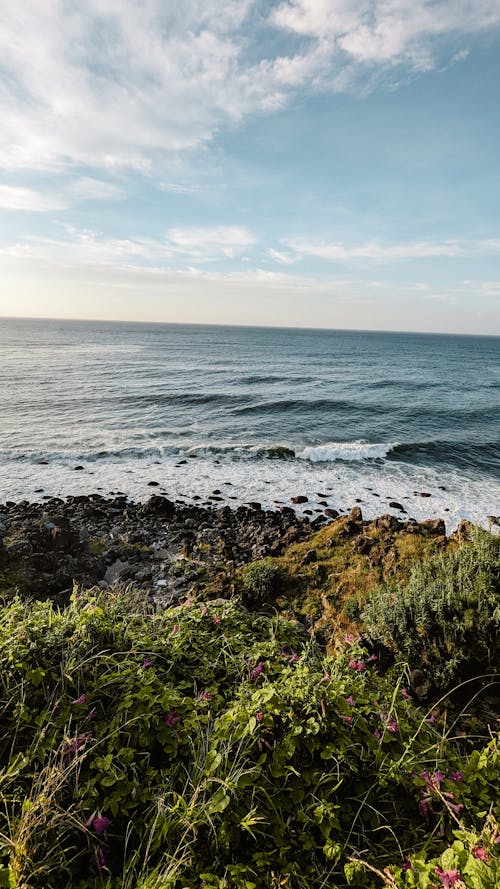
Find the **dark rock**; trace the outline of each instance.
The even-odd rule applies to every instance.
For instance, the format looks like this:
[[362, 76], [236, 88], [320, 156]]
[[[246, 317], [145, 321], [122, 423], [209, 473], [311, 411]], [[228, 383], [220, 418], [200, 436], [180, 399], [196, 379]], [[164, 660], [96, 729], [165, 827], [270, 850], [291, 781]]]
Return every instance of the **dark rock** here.
[[305, 565], [317, 562], [317, 552], [313, 549], [309, 549], [304, 555], [302, 559], [302, 564]]
[[374, 546], [376, 541], [372, 538], [365, 536], [361, 535], [353, 540], [353, 551], [364, 555], [368, 554]]
[[308, 502], [308, 497], [304, 495], [296, 495], [298, 496], [291, 497], [290, 500], [293, 503], [298, 505], [301, 504]]
[[336, 510], [332, 508], [328, 508], [324, 510], [325, 515], [330, 518], [335, 519], [339, 516], [339, 512]]
[[358, 523], [362, 522], [362, 512], [359, 506], [354, 506], [350, 511], [347, 518], [350, 523]]
[[417, 496], [419, 496], [423, 498], [428, 498], [432, 496], [431, 493], [427, 492], [420, 492], [414, 491], [414, 495]]
[[427, 519], [420, 523], [420, 527], [428, 534], [432, 536], [445, 536], [446, 531], [445, 526], [444, 520], [440, 519]]
[[487, 518], [489, 522], [493, 525], [498, 526], [500, 526], [500, 516], [488, 515]]
[[159, 487], [159, 483], [155, 481], [149, 481], [147, 484], [152, 487]]
[[404, 507], [399, 503], [395, 501], [390, 501], [388, 505], [389, 505], [390, 508], [396, 509], [404, 513], [406, 513], [406, 511]]
[[129, 562], [118, 559], [108, 567], [104, 575], [104, 579], [108, 585], [112, 585], [120, 580], [127, 579], [130, 575], [130, 566]]
[[389, 514], [384, 514], [376, 519], [374, 523], [376, 527], [382, 530], [394, 532], [400, 530], [403, 526], [401, 521], [396, 517]]
[[84, 470], [84, 467], [82, 465], [78, 465], [72, 468], [74, 469], [72, 470], [76, 471], [80, 471]]

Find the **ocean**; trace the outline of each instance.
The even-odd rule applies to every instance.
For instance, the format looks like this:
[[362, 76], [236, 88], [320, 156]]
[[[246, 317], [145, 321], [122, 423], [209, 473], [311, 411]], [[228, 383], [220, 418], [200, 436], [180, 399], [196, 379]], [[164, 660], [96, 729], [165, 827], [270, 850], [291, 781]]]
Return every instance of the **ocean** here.
[[417, 518], [444, 517], [450, 529], [463, 518], [488, 526], [487, 515], [500, 512], [500, 338], [450, 335], [20, 319], [0, 319], [0, 501], [24, 499], [34, 501], [72, 494], [123, 492], [137, 501], [164, 491], [172, 499], [203, 502], [211, 495], [213, 506], [259, 501], [265, 509], [291, 504], [292, 496], [308, 497], [298, 508], [315, 516], [327, 507], [344, 512], [357, 503], [367, 518], [387, 513]]

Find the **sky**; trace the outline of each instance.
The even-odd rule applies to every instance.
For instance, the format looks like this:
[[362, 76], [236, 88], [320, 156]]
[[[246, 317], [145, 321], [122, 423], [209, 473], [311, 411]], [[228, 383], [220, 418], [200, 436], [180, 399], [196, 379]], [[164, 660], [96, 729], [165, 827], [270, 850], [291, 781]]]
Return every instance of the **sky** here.
[[19, 316], [242, 324], [500, 334], [500, 0], [181, 0], [20, 0], [0, 6], [0, 316]]

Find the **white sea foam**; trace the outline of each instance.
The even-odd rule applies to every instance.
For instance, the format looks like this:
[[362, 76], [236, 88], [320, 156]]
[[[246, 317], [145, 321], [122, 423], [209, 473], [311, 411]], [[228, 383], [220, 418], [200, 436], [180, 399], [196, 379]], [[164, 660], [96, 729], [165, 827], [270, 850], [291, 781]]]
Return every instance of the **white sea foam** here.
[[397, 442], [389, 443], [370, 443], [359, 441], [353, 442], [331, 442], [319, 445], [307, 446], [295, 454], [297, 458], [315, 463], [324, 462], [332, 462], [340, 460], [351, 462], [357, 462], [369, 459], [383, 459], [397, 444]]

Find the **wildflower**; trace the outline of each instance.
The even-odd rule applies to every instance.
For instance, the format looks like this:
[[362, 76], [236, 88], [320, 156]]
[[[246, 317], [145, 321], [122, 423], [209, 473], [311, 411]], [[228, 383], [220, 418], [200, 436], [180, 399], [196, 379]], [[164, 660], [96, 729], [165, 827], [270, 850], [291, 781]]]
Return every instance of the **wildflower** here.
[[92, 733], [88, 732], [77, 737], [72, 740], [67, 750], [67, 754], [73, 754], [77, 753], [80, 748], [85, 745], [88, 741], [92, 739]]
[[174, 625], [171, 631], [171, 635], [173, 635], [179, 632], [180, 628], [180, 625], [176, 625], [178, 624]]
[[331, 676], [330, 674], [326, 672], [323, 676], [323, 680], [321, 681], [328, 682], [331, 680]]
[[103, 816], [99, 813], [98, 815], [93, 814], [87, 821], [85, 826], [90, 829], [93, 829], [98, 836], [102, 836], [106, 831], [109, 827], [111, 823], [110, 819], [105, 816]]
[[464, 807], [463, 804], [459, 803], [454, 803], [447, 800], [446, 803], [449, 809], [450, 809], [457, 815], [459, 815], [462, 811]]
[[360, 636], [358, 635], [354, 636], [356, 635], [350, 633], [345, 636], [343, 642], [352, 645], [359, 641], [360, 640]]
[[434, 725], [436, 721], [436, 719], [434, 715], [432, 714], [427, 718], [426, 717], [425, 722], [431, 725]]
[[207, 616], [208, 614], [208, 610], [204, 605], [201, 609], [201, 616]]
[[352, 695], [350, 695], [346, 700], [351, 706], [355, 706], [356, 702]]
[[217, 615], [216, 614], [213, 618], [213, 623], [217, 625], [218, 624], [220, 623], [220, 617]]
[[410, 860], [406, 859], [401, 868], [403, 870], [401, 871], [406, 871], [413, 870], [413, 867]]
[[402, 697], [406, 700], [410, 698], [410, 696], [407, 690], [408, 689], [403, 688], [402, 690], [401, 688], [401, 693]]
[[256, 720], [259, 722], [261, 722], [263, 718], [263, 714], [264, 715], [262, 711], [258, 711], [256, 714]]
[[106, 867], [106, 861], [104, 852], [101, 847], [96, 846], [94, 849], [92, 860], [95, 867], [98, 871], [103, 871]]
[[144, 670], [148, 669], [149, 667], [153, 665], [153, 661], [148, 658], [145, 658], [142, 662], [140, 667]]
[[173, 727], [179, 722], [181, 717], [179, 715], [176, 711], [171, 711], [163, 717], [163, 722], [169, 727]]
[[256, 681], [259, 676], [263, 673], [264, 669], [264, 664], [260, 663], [250, 672], [249, 679], [252, 682]]
[[353, 722], [353, 716], [349, 716], [351, 715], [347, 716], [343, 716], [341, 717], [344, 722], [348, 725], [351, 726]]
[[201, 693], [197, 695], [198, 700], [208, 700], [212, 698], [212, 694], [210, 692], [206, 691]]
[[300, 656], [295, 652], [292, 652], [290, 656], [290, 663], [295, 663], [299, 661], [300, 660]]
[[441, 882], [444, 889], [450, 889], [450, 887], [454, 887], [461, 879], [460, 873], [456, 870], [449, 870], [444, 871], [437, 867], [436, 867], [435, 871]]
[[85, 704], [87, 701], [87, 695], [86, 693], [82, 693], [78, 698], [72, 701], [72, 704], [79, 705]]
[[450, 780], [451, 780], [457, 783], [461, 782], [463, 779], [462, 773], [459, 771], [455, 771], [450, 774]]
[[86, 719], [89, 721], [90, 721], [96, 718], [97, 714], [97, 710], [96, 708], [92, 708], [87, 715]]
[[385, 724], [385, 728], [389, 733], [394, 735], [398, 733], [399, 727], [398, 723], [395, 717], [391, 715], [387, 715], [385, 712], [380, 714], [382, 720]]
[[365, 665], [363, 661], [357, 661], [353, 659], [352, 658], [349, 662], [349, 668], [353, 670], [362, 671], [365, 669]]
[[374, 732], [374, 735], [377, 740], [380, 741], [382, 736], [378, 728], [376, 728]]
[[475, 858], [481, 861], [487, 861], [488, 857], [488, 854], [485, 848], [477, 845], [472, 851]]
[[445, 777], [443, 773], [438, 770], [434, 771], [431, 776], [427, 770], [421, 771], [421, 777], [425, 780], [427, 789], [431, 792], [435, 792], [439, 791], [441, 784]]
[[432, 806], [429, 797], [424, 797], [419, 800], [419, 807], [424, 817], [428, 817], [432, 810]]
[[367, 660], [367, 663], [373, 663], [377, 661], [378, 659], [377, 655], [376, 654], [372, 654]]
[[289, 656], [289, 652], [287, 646], [281, 646], [280, 651], [280, 656], [283, 657], [287, 657]]

